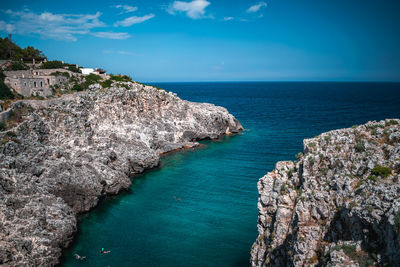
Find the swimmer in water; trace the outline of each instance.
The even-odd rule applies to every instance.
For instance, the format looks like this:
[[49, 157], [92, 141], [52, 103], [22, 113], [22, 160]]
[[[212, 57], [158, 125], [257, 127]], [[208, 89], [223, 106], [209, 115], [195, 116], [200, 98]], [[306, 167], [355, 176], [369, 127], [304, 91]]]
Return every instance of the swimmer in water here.
[[102, 254], [107, 254], [111, 252], [112, 251], [105, 251], [103, 247], [100, 252]]
[[74, 255], [77, 260], [83, 260], [87, 257], [85, 256], [81, 256], [78, 254], [76, 254]]

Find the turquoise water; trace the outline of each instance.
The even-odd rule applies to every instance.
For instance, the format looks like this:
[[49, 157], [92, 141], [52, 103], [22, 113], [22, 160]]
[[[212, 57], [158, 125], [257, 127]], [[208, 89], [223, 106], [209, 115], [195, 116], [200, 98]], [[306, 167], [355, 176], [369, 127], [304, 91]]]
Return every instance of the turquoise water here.
[[[79, 231], [74, 244], [64, 252], [62, 265], [73, 266], [247, 266], [250, 248], [257, 235], [257, 180], [272, 169], [276, 161], [294, 159], [294, 155], [302, 149], [302, 139], [314, 136], [325, 131], [389, 117], [400, 117], [400, 85], [393, 83], [239, 83], [166, 83], [156, 85], [175, 92], [182, 98], [193, 101], [208, 102], [227, 107], [242, 123], [248, 130], [237, 136], [227, 137], [217, 141], [204, 141], [201, 148], [173, 154], [163, 158], [161, 167], [147, 172], [134, 180], [131, 191], [106, 200], [90, 213], [80, 218]], [[73, 253], [87, 256], [85, 261], [74, 260]], [[113, 252], [105, 255], [98, 252], [102, 247]]]

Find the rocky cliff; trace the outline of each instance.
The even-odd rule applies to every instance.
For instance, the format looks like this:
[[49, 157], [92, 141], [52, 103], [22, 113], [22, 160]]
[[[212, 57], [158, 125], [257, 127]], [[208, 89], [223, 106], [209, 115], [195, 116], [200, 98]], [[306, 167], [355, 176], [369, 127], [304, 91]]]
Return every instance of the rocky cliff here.
[[134, 83], [126, 83], [103, 90], [98, 85], [92, 86], [90, 91], [50, 100], [24, 101], [16, 106], [11, 115], [7, 124], [11, 129], [0, 133], [0, 265], [9, 266], [49, 266], [57, 264], [61, 253], [61, 248], [67, 246], [71, 241], [76, 228], [76, 215], [95, 207], [101, 197], [110, 194], [115, 194], [131, 185], [131, 177], [159, 164], [160, 154], [187, 146], [193, 145], [192, 139], [217, 138], [223, 134], [236, 133], [242, 130], [241, 124], [224, 108], [204, 103], [195, 103], [182, 100], [175, 95], [155, 88]]
[[400, 266], [400, 120], [385, 120], [328, 132], [314, 138], [304, 140], [304, 151], [298, 155], [298, 162], [278, 162], [275, 169], [261, 178], [258, 183], [259, 197], [258, 237], [251, 250], [251, 266]]

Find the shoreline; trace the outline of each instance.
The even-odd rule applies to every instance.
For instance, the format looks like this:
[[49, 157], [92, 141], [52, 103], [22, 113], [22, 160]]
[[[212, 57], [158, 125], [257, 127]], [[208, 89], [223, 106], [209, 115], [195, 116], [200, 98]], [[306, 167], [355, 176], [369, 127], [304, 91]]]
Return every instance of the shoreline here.
[[[82, 213], [76, 215], [77, 221], [77, 226], [76, 231], [73, 235], [73, 239], [67, 247], [62, 248], [61, 256], [59, 259], [59, 264], [55, 265], [58, 267], [62, 267], [66, 260], [66, 258], [64, 254], [66, 250], [70, 249], [77, 241], [76, 237], [79, 233], [80, 226], [80, 222], [83, 218], [83, 217], [87, 216], [96, 209], [100, 207], [104, 202], [112, 198], [123, 197], [123, 194], [129, 194], [133, 191], [132, 184], [127, 188], [121, 189], [118, 193], [114, 194], [105, 195], [98, 201], [97, 205], [89, 210]], [[189, 147], [184, 146], [180, 148], [174, 149], [170, 151], [160, 154], [160, 160], [158, 165], [154, 167], [145, 170], [141, 173], [135, 175], [131, 177], [131, 181], [137, 179], [141, 179], [141, 175], [142, 176], [153, 170], [162, 169], [163, 167], [161, 163], [161, 158], [167, 157], [172, 155], [186, 151], [195, 151], [199, 149], [206, 148], [206, 145], [199, 142], [204, 141], [208, 141], [217, 142], [223, 138], [229, 136], [233, 137], [236, 136], [241, 135], [244, 130], [234, 134], [230, 133], [231, 134], [222, 134], [216, 138], [212, 139], [207, 139], [199, 140], [196, 145]]]
[[[5, 240], [5, 264], [57, 265], [65, 247], [69, 247], [76, 234], [77, 215], [89, 212], [109, 196], [116, 195], [129, 188], [135, 176], [160, 165], [160, 158], [187, 149], [202, 147], [192, 140], [217, 139], [226, 134], [242, 132], [243, 127], [225, 108], [205, 103], [198, 103], [182, 100], [174, 94], [148, 86], [137, 84], [130, 84], [129, 88], [115, 86], [107, 90], [93, 90], [49, 100], [30, 101], [25, 105], [32, 107], [13, 110], [22, 117], [14, 121], [6, 131], [0, 133], [3, 142], [0, 147], [0, 168], [4, 174], [4, 182], [11, 185], [10, 192], [5, 192], [4, 201], [17, 201], [21, 204], [9, 209], [3, 204], [5, 228], [8, 232], [0, 232], [0, 238]], [[22, 250], [18, 248], [20, 240], [25, 240], [29, 249], [19, 259], [12, 257]], [[25, 235], [20, 237], [20, 231], [15, 231], [16, 225], [25, 228]], [[10, 210], [21, 214], [16, 218], [7, 214]], [[27, 212], [34, 213], [33, 217], [26, 217]]]

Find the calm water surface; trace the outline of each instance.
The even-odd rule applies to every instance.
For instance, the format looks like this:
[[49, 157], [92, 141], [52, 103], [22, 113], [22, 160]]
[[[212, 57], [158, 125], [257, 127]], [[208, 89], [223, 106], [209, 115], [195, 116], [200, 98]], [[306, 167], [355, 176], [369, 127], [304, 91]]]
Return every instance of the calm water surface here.
[[[63, 266], [248, 266], [249, 251], [257, 235], [257, 180], [273, 168], [276, 161], [294, 159], [294, 155], [302, 149], [302, 140], [317, 135], [322, 132], [386, 118], [400, 118], [400, 84], [396, 83], [163, 83], [155, 85], [176, 93], [183, 99], [201, 102], [209, 102], [226, 107], [249, 130], [240, 135], [217, 141], [206, 141], [201, 149], [173, 154], [162, 159], [162, 167], [148, 172], [134, 180], [130, 192], [108, 199], [90, 213], [80, 218], [79, 231], [73, 246], [64, 251]], [[87, 256], [86, 260], [80, 261], [74, 259], [74, 253]], [[113, 252], [105, 255], [98, 253], [102, 247]]]

